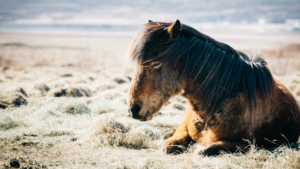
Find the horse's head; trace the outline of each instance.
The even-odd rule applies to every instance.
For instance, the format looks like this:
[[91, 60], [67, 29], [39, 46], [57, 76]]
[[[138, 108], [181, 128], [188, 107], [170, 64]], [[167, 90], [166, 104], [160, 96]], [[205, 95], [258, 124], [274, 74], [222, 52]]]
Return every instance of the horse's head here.
[[160, 53], [165, 52], [164, 48], [166, 43], [176, 37], [179, 33], [181, 29], [181, 25], [178, 19], [175, 23], [167, 25], [161, 25], [155, 22], [149, 21], [144, 31], [141, 31], [134, 40], [131, 45], [129, 51], [129, 57], [133, 58], [137, 60], [137, 66], [135, 74], [132, 80], [128, 95], [128, 100], [127, 100], [129, 112], [133, 118], [143, 121], [151, 120], [153, 116], [159, 111], [163, 104], [167, 102], [170, 97], [180, 92], [183, 87], [181, 73], [181, 66], [178, 61], [174, 64], [167, 63], [159, 59]]

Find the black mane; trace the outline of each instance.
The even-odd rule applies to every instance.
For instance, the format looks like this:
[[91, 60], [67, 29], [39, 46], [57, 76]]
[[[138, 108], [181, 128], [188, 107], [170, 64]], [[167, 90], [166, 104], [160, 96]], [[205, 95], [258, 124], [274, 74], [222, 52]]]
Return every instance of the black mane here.
[[217, 41], [210, 37], [186, 25], [182, 24], [182, 30], [176, 38], [167, 40], [158, 40], [160, 35], [172, 24], [170, 23], [158, 22], [150, 22], [145, 26], [132, 43], [129, 53], [130, 57], [144, 62], [150, 59], [148, 53], [152, 45], [156, 43], [164, 43], [165, 49], [159, 54], [150, 60], [155, 60], [172, 65], [178, 62], [182, 62], [183, 74], [189, 76], [191, 83], [197, 83], [199, 86], [193, 94], [197, 96], [202, 101], [201, 106], [201, 110], [206, 111], [210, 115], [219, 110], [224, 103], [224, 102], [235, 98], [242, 92], [244, 95], [251, 111], [257, 104], [256, 91], [258, 90], [267, 101], [271, 98], [274, 86], [272, 76], [269, 70], [264, 66], [268, 63], [259, 55], [254, 56], [250, 58], [245, 54], [232, 48], [228, 45]]

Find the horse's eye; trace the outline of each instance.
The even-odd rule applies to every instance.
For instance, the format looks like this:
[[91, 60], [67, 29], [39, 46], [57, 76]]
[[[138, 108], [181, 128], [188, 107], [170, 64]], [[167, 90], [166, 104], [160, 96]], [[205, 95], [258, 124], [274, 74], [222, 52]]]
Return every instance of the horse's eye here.
[[160, 68], [162, 64], [163, 63], [159, 62], [155, 61], [157, 62], [152, 62], [151, 64], [151, 68], [156, 69]]

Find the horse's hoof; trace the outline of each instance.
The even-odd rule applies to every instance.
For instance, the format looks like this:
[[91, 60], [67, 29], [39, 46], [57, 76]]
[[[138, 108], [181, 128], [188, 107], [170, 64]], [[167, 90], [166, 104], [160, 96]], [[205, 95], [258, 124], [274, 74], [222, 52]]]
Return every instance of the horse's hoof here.
[[182, 153], [186, 150], [186, 147], [183, 146], [175, 143], [173, 142], [169, 142], [165, 141], [164, 143], [163, 152], [165, 152], [167, 154], [174, 154], [174, 155]]
[[208, 156], [216, 156], [220, 154], [220, 153], [214, 150], [205, 150], [201, 152], [200, 151], [199, 155]]
[[164, 146], [163, 152], [165, 152], [167, 154], [171, 154], [175, 155], [180, 154], [184, 152], [185, 148], [181, 148], [183, 147], [179, 145], [170, 145], [165, 147]]
[[222, 151], [225, 152], [226, 152], [226, 149], [223, 147], [216, 145], [214, 145], [200, 152], [199, 155], [208, 156], [216, 156], [220, 155]]

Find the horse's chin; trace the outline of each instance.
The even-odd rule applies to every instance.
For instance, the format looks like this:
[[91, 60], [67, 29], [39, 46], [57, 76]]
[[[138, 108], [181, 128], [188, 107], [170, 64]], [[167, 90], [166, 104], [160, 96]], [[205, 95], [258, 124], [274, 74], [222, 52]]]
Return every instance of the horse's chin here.
[[143, 121], [149, 121], [153, 119], [153, 117], [154, 117], [159, 114], [159, 110], [161, 109], [162, 105], [161, 105], [157, 107], [150, 107], [152, 106], [146, 107], [146, 106], [142, 108], [142, 111], [140, 112], [144, 112], [144, 115], [140, 115], [140, 119], [138, 119], [136, 120]]
[[146, 118], [143, 118], [139, 120], [145, 122], [146, 121], [150, 121], [153, 117], [154, 116], [150, 115]]
[[148, 109], [147, 109], [145, 114], [144, 114], [143, 118], [139, 119], [141, 121], [149, 121], [157, 114], [159, 113], [156, 112], [154, 113]]

